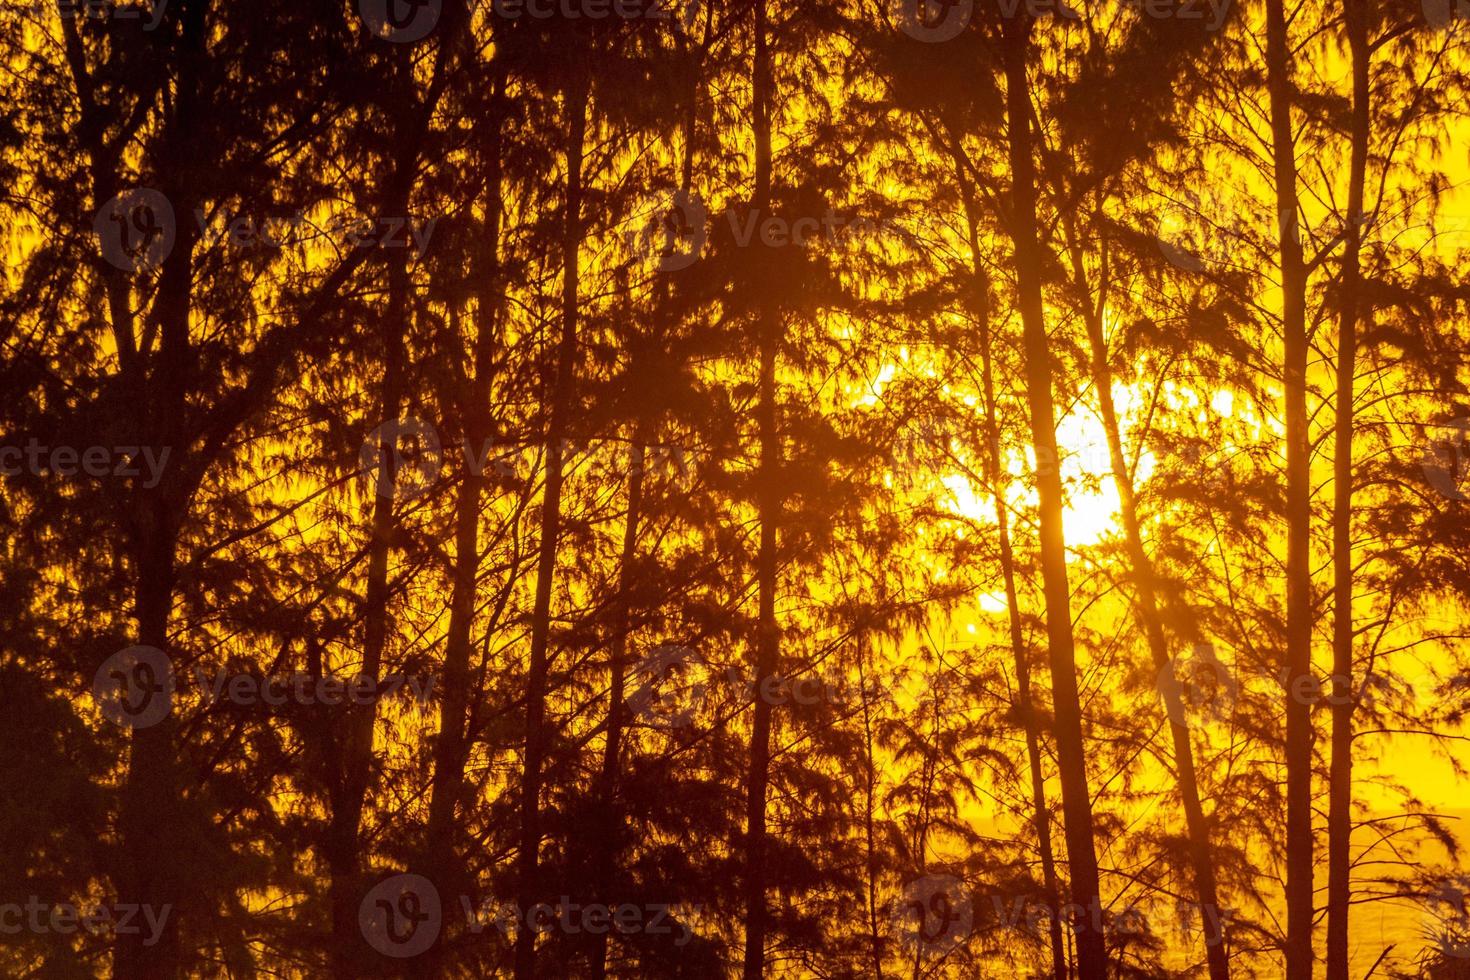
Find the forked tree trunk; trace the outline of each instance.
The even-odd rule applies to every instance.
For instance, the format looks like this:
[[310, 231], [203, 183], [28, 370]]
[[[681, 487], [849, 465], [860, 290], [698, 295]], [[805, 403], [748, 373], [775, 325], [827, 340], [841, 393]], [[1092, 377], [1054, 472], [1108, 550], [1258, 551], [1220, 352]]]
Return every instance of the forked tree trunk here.
[[1042, 298], [1043, 271], [1036, 226], [1036, 193], [1027, 66], [1029, 58], [1031, 21], [1024, 16], [1006, 20], [1005, 31], [1005, 62], [1007, 89], [1007, 130], [1013, 186], [1010, 232], [1014, 243], [1020, 309], [1023, 326], [1026, 383], [1032, 436], [1037, 462], [1041, 559], [1055, 719], [1055, 731], [1074, 915], [1079, 980], [1105, 980], [1107, 962], [1104, 932], [1093, 919], [1100, 921], [1100, 891], [1073, 642], [1063, 522], [1063, 498], [1057, 459], [1050, 356]]
[[1353, 704], [1353, 563], [1352, 536], [1354, 389], [1364, 196], [1370, 128], [1369, 46], [1367, 0], [1345, 0], [1344, 12], [1350, 50], [1353, 85], [1350, 167], [1342, 278], [1335, 421], [1333, 527], [1334, 610], [1331, 757], [1329, 778], [1327, 980], [1348, 980], [1351, 873]]
[[1308, 347], [1305, 320], [1306, 271], [1297, 226], [1296, 165], [1291, 121], [1292, 95], [1288, 30], [1284, 0], [1267, 0], [1267, 70], [1283, 305], [1287, 552], [1286, 567], [1286, 682], [1283, 694], [1286, 724], [1285, 743], [1286, 819], [1285, 837], [1287, 919], [1285, 961], [1286, 980], [1310, 980], [1313, 961], [1312, 729], [1309, 704], [1291, 694], [1311, 674], [1310, 457], [1306, 386]]
[[[564, 99], [568, 130], [566, 147], [567, 183], [562, 247], [563, 283], [560, 337], [556, 357], [556, 370], [545, 448], [547, 470], [543, 500], [536, 590], [531, 622], [531, 646], [527, 674], [524, 754], [520, 793], [521, 817], [517, 899], [523, 918], [539, 900], [540, 789], [547, 738], [545, 719], [551, 598], [562, 515], [561, 500], [564, 481], [563, 449], [574, 398], [576, 374], [580, 242], [582, 234], [583, 160], [590, 80], [583, 69], [578, 69], [568, 81]], [[533, 980], [535, 976], [535, 931], [524, 926], [524, 917], [515, 942], [515, 980]]]

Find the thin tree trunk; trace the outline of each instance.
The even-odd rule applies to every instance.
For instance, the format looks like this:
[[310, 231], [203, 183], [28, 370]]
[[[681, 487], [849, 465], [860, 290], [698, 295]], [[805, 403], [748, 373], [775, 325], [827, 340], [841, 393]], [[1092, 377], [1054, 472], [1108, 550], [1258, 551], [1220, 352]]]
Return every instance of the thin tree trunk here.
[[1296, 167], [1291, 118], [1292, 105], [1288, 34], [1284, 0], [1267, 0], [1267, 68], [1283, 304], [1287, 551], [1286, 566], [1286, 684], [1283, 694], [1286, 722], [1285, 745], [1286, 803], [1286, 890], [1287, 916], [1285, 963], [1287, 980], [1310, 980], [1313, 961], [1312, 731], [1309, 704], [1290, 695], [1311, 671], [1310, 467], [1309, 424], [1306, 401], [1307, 341], [1305, 319], [1306, 270], [1297, 229]]
[[863, 814], [866, 881], [866, 897], [870, 954], [874, 978], [883, 980], [883, 940], [880, 932], [877, 891], [879, 866], [874, 821], [876, 809], [877, 771], [875, 755], [875, 735], [867, 687], [868, 669], [866, 636], [860, 633], [858, 637], [859, 651], [858, 664], [863, 730], [864, 766], [864, 809]]
[[[756, 648], [755, 692], [764, 690], [765, 681], [778, 667], [780, 638], [774, 603], [777, 584], [776, 524], [780, 507], [779, 471], [781, 450], [777, 425], [775, 368], [779, 344], [780, 315], [768, 297], [761, 300], [758, 323], [760, 358], [758, 421], [760, 456], [757, 485], [760, 533], [757, 569], [759, 600], [759, 624]], [[743, 962], [743, 980], [758, 980], [763, 976], [768, 914], [766, 903], [766, 795], [769, 776], [771, 705], [757, 693], [754, 700], [747, 792], [745, 859], [745, 940]], [[773, 89], [768, 41], [765, 0], [756, 0], [752, 108], [755, 149], [755, 190], [752, 208], [764, 220], [770, 209], [772, 160], [770, 118]]]
[[[1172, 662], [1158, 606], [1155, 568], [1142, 542], [1134, 487], [1124, 454], [1120, 428], [1112, 393], [1112, 378], [1100, 311], [1102, 300], [1094, 307], [1092, 293], [1073, 221], [1069, 218], [1064, 222], [1068, 238], [1068, 252], [1091, 349], [1091, 366], [1124, 527], [1128, 556], [1133, 572], [1138, 609], [1155, 669], [1172, 677]], [[1187, 722], [1178, 684], [1160, 683], [1160, 691], [1167, 710], [1179, 790], [1185, 816], [1207, 963], [1212, 980], [1226, 980], [1229, 975], [1229, 959], [1223, 936], [1212, 849], [1200, 795]]]
[[984, 401], [987, 475], [995, 502], [999, 554], [1007, 605], [1010, 641], [1017, 681], [1017, 706], [1025, 737], [1031, 785], [1033, 818], [1042, 868], [1045, 899], [1049, 913], [1048, 932], [1054, 980], [1066, 980], [1067, 964], [1063, 943], [1055, 863], [1040, 746], [1039, 726], [1031, 689], [1031, 679], [1015, 577], [1015, 560], [1009, 530], [1009, 514], [1006, 502], [1006, 476], [1000, 453], [1000, 429], [993, 371], [994, 348], [990, 320], [990, 280], [981, 265], [978, 206], [965, 162], [952, 150], [964, 199], [975, 294], [973, 305], [980, 332], [983, 397]]
[[[536, 591], [531, 623], [531, 645], [526, 684], [525, 747], [520, 792], [520, 848], [518, 858], [518, 903], [524, 917], [539, 900], [540, 790], [547, 735], [544, 729], [551, 599], [561, 521], [561, 497], [565, 475], [563, 469], [563, 445], [574, 397], [577, 338], [584, 147], [590, 80], [583, 71], [576, 71], [569, 81], [564, 99], [568, 127], [566, 150], [567, 172], [566, 210], [562, 244], [563, 279], [562, 320], [546, 445], [547, 472], [543, 500]], [[532, 980], [535, 976], [535, 932], [522, 924], [515, 943], [515, 980]]]
[[[502, 209], [501, 118], [498, 107], [504, 77], [497, 75], [491, 99], [498, 105], [489, 121], [490, 135], [486, 149], [489, 169], [486, 185], [483, 264], [477, 275], [476, 333], [471, 353], [471, 368], [464, 379], [459, 405], [465, 421], [462, 428], [461, 479], [455, 517], [455, 557], [443, 672], [439, 732], [434, 751], [434, 765], [424, 864], [425, 874], [443, 896], [448, 894], [454, 855], [454, 822], [463, 789], [463, 772], [471, 733], [466, 730], [470, 709], [472, 637], [480, 558], [479, 522], [482, 497], [488, 481], [483, 470], [492, 427], [489, 405], [493, 354], [503, 302], [504, 287], [499, 258]], [[438, 944], [413, 963], [419, 977], [437, 976], [441, 954]]]
[[[617, 795], [617, 784], [621, 766], [621, 744], [625, 724], [625, 696], [628, 638], [631, 629], [629, 603], [637, 541], [642, 514], [647, 423], [642, 417], [635, 422], [630, 455], [628, 506], [620, 564], [618, 615], [610, 657], [609, 711], [598, 795], [603, 802], [604, 823], [598, 828], [593, 857], [594, 889], [598, 903], [610, 904], [617, 853], [624, 821]], [[685, 151], [681, 174], [681, 190], [688, 196], [692, 187], [700, 76], [696, 71], [684, 127]], [[604, 980], [606, 975], [609, 932], [593, 934], [590, 971], [593, 980]], [[668, 279], [660, 278], [654, 323], [671, 327], [667, 307]]]
[[[631, 621], [628, 596], [633, 584], [638, 535], [642, 517], [644, 476], [644, 427], [640, 422], [631, 447], [627, 511], [621, 552], [618, 609], [610, 655], [609, 714], [597, 795], [601, 802], [601, 821], [596, 832], [593, 866], [595, 902], [611, 906], [617, 851], [622, 834], [623, 822], [617, 789], [625, 715], [626, 658]], [[591, 974], [594, 980], [604, 980], [607, 970], [608, 934], [604, 932], [592, 935]]]
[[1107, 962], [1104, 933], [1100, 927], [1100, 891], [1073, 642], [1063, 522], [1063, 498], [1057, 460], [1051, 368], [1041, 291], [1043, 272], [1036, 226], [1036, 195], [1027, 70], [1031, 21], [1023, 17], [1006, 21], [1007, 128], [1013, 187], [1013, 202], [1009, 228], [1015, 247], [1020, 312], [1023, 324], [1025, 367], [1033, 443], [1037, 460], [1041, 558], [1054, 707], [1056, 740], [1074, 913], [1072, 923], [1077, 942], [1080, 980], [1104, 980]]
[[1370, 133], [1368, 20], [1366, 0], [1345, 0], [1345, 18], [1352, 62], [1353, 102], [1346, 238], [1343, 262], [1341, 312], [1337, 371], [1334, 464], [1333, 536], [1334, 602], [1332, 731], [1329, 782], [1327, 980], [1348, 980], [1351, 873], [1353, 699], [1353, 589], [1352, 534], [1354, 391], [1364, 190]]
[[[334, 975], [344, 980], [359, 976], [364, 952], [359, 923], [360, 828], [369, 786], [376, 712], [376, 703], [347, 705], [344, 714], [345, 746], [341, 784], [332, 808], [325, 848], [330, 875]], [[392, 435], [386, 435], [378, 447], [378, 468], [372, 511], [365, 602], [362, 676], [378, 679], [387, 635], [389, 581], [388, 564], [396, 521], [393, 496], [396, 479], [395, 447]], [[378, 417], [387, 421], [397, 418], [402, 398], [409, 278], [406, 264], [395, 257], [389, 268], [389, 300], [383, 326], [385, 331], [384, 374]]]

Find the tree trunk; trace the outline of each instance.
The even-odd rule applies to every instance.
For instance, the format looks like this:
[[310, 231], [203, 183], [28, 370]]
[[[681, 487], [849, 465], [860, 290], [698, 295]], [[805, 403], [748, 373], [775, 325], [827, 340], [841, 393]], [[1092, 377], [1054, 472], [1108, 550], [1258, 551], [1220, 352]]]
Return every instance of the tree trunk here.
[[[759, 693], [778, 665], [780, 636], [775, 609], [777, 578], [776, 534], [781, 499], [779, 486], [780, 448], [777, 424], [775, 367], [780, 339], [780, 314], [768, 297], [761, 300], [758, 323], [760, 358], [758, 421], [760, 455], [757, 483], [760, 534], [757, 568], [759, 600], [759, 624], [756, 648], [754, 702], [748, 777], [745, 854], [745, 940], [743, 962], [743, 980], [759, 980], [763, 975], [768, 913], [766, 905], [766, 799], [770, 754], [771, 706]], [[772, 157], [770, 109], [773, 95], [765, 0], [756, 0], [752, 108], [755, 149], [755, 188], [753, 207], [757, 215], [765, 219], [770, 209]], [[762, 255], [764, 269], [770, 257]]]
[[1305, 321], [1306, 270], [1297, 229], [1296, 169], [1291, 117], [1292, 106], [1288, 35], [1284, 0], [1267, 0], [1267, 68], [1283, 304], [1286, 483], [1285, 510], [1287, 525], [1286, 598], [1285, 772], [1286, 776], [1286, 883], [1287, 921], [1285, 963], [1287, 980], [1310, 980], [1313, 961], [1312, 731], [1309, 705], [1290, 694], [1311, 671], [1310, 466], [1309, 425], [1306, 402], [1307, 339]]
[[1055, 980], [1067, 980], [1067, 962], [1063, 942], [1058, 889], [1040, 746], [1040, 732], [1031, 690], [1030, 670], [1015, 578], [1015, 560], [1009, 532], [1009, 516], [1006, 500], [1006, 475], [1000, 454], [1001, 438], [994, 384], [993, 349], [990, 319], [990, 279], [981, 266], [978, 208], [966, 163], [952, 150], [964, 201], [975, 292], [973, 307], [980, 331], [983, 398], [984, 402], [987, 476], [995, 503], [999, 554], [1007, 605], [1010, 641], [1017, 681], [1017, 706], [1026, 743], [1032, 795], [1033, 825], [1037, 836], [1047, 908], [1049, 912], [1048, 936], [1052, 959], [1052, 973]]
[[[543, 500], [536, 589], [531, 625], [531, 645], [526, 684], [525, 748], [520, 793], [521, 828], [518, 861], [518, 902], [523, 918], [539, 900], [539, 866], [541, 769], [546, 749], [545, 714], [551, 598], [561, 520], [561, 498], [564, 480], [563, 445], [573, 404], [576, 369], [583, 162], [590, 80], [583, 71], [576, 71], [568, 83], [564, 99], [568, 126], [566, 150], [567, 170], [566, 208], [562, 244], [563, 277], [562, 320], [551, 409], [545, 446], [547, 471]], [[523, 921], [515, 943], [515, 980], [532, 980], [535, 976], [535, 934]]]
[[[1134, 577], [1137, 606], [1155, 669], [1164, 677], [1171, 677], [1173, 666], [1157, 602], [1156, 572], [1142, 541], [1134, 487], [1123, 450], [1121, 433], [1112, 393], [1112, 377], [1099, 305], [1093, 306], [1091, 289], [1073, 221], [1069, 218], [1064, 222], [1068, 238], [1068, 253], [1091, 349], [1091, 367], [1124, 527], [1127, 550]], [[1178, 785], [1185, 816], [1207, 963], [1212, 980], [1226, 980], [1229, 975], [1229, 960], [1224, 938], [1208, 824], [1203, 811], [1187, 721], [1178, 684], [1165, 682], [1159, 685], [1169, 721]]]
[[[180, 901], [188, 901], [185, 861], [178, 848], [188, 838], [180, 824], [184, 817], [178, 806], [181, 790], [174, 740], [177, 724], [172, 712], [157, 724], [133, 730], [119, 813], [122, 853], [118, 900], [168, 916], [163, 935], [153, 944], [144, 943], [142, 934], [117, 932], [114, 942], [114, 980], [166, 980], [180, 976], [182, 958], [179, 937]], [[192, 358], [189, 329], [194, 269], [195, 227], [180, 220], [174, 247], [163, 263], [154, 308], [159, 328], [159, 361], [146, 378], [139, 372], [140, 434], [145, 445], [169, 447], [176, 457], [184, 457], [192, 443], [185, 426]], [[169, 624], [176, 581], [176, 548], [182, 520], [192, 492], [175, 466], [153, 489], [135, 488], [130, 543], [136, 570], [135, 609], [139, 643], [169, 653]], [[204, 57], [205, 24], [203, 8], [190, 7], [183, 17], [178, 101], [162, 156], [170, 165], [181, 165], [194, 134], [199, 107], [195, 79], [197, 62]], [[196, 198], [188, 176], [166, 166], [162, 190], [180, 214], [191, 214]]]
[[[493, 348], [497, 338], [504, 293], [499, 254], [502, 211], [501, 119], [498, 108], [488, 122], [490, 133], [487, 149], [489, 171], [486, 186], [483, 257], [476, 284], [476, 333], [460, 399], [455, 400], [463, 415], [460, 489], [455, 514], [455, 557], [441, 692], [439, 735], [434, 748], [434, 766], [424, 862], [425, 876], [437, 886], [441, 896], [449, 895], [454, 855], [455, 817], [463, 790], [463, 773], [471, 731], [466, 731], [470, 712], [472, 637], [480, 560], [479, 520], [483, 493], [487, 483], [484, 469], [492, 427], [489, 406]], [[438, 976], [440, 950], [437, 944], [413, 963], [419, 977]], [[497, 74], [492, 100], [499, 102], [503, 78]]]
[[1080, 980], [1103, 980], [1106, 974], [1106, 948], [1100, 922], [1100, 892], [1073, 643], [1063, 522], [1063, 497], [1057, 462], [1051, 370], [1042, 296], [1043, 271], [1036, 226], [1036, 195], [1027, 68], [1031, 22], [1017, 17], [1006, 22], [1007, 129], [1013, 185], [1013, 204], [1009, 228], [1015, 247], [1019, 302], [1023, 326], [1027, 395], [1037, 467], [1041, 557], [1054, 707], [1056, 738], [1070, 876]]
[[1370, 138], [1368, 21], [1366, 0], [1346, 0], [1345, 17], [1352, 63], [1353, 93], [1350, 169], [1337, 372], [1334, 464], [1333, 537], [1334, 597], [1331, 760], [1329, 778], [1327, 980], [1347, 980], [1351, 874], [1353, 697], [1353, 573], [1352, 534], [1354, 385], [1364, 191], [1368, 147]]
[[[330, 875], [334, 975], [344, 980], [360, 976], [365, 949], [359, 923], [360, 881], [359, 833], [369, 787], [377, 704], [345, 704], [343, 770], [337, 798], [333, 803], [325, 848]], [[378, 679], [387, 636], [389, 582], [388, 563], [396, 522], [393, 496], [396, 479], [395, 440], [390, 434], [380, 441], [372, 510], [364, 616], [362, 676]], [[385, 421], [396, 419], [401, 405], [408, 310], [409, 273], [403, 259], [390, 261], [388, 306], [384, 321], [384, 376], [378, 416]]]

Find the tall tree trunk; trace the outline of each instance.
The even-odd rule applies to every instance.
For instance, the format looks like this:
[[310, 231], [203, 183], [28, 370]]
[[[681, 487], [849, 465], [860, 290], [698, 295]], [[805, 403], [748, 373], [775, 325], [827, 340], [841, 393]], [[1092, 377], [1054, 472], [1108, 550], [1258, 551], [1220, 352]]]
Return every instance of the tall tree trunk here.
[[859, 650], [858, 662], [863, 744], [864, 782], [863, 815], [866, 886], [866, 906], [869, 950], [873, 977], [877, 980], [883, 980], [883, 942], [879, 922], [878, 884], [879, 866], [875, 824], [877, 786], [876, 735], [867, 686], [869, 674], [868, 649], [866, 634], [859, 632], [857, 639]]
[[[332, 807], [325, 848], [330, 875], [334, 975], [344, 980], [360, 976], [365, 952], [359, 925], [360, 828], [369, 787], [377, 704], [362, 705], [349, 704], [344, 707], [344, 746], [341, 783]], [[385, 434], [378, 448], [378, 468], [372, 510], [364, 615], [362, 675], [377, 680], [387, 639], [389, 582], [388, 565], [395, 526], [394, 501], [396, 474], [394, 436]], [[388, 304], [384, 319], [384, 374], [378, 418], [395, 420], [401, 406], [410, 281], [406, 261], [395, 256], [389, 263]]]
[[[556, 371], [545, 447], [547, 472], [543, 500], [536, 589], [531, 624], [531, 645], [526, 684], [525, 747], [520, 792], [520, 847], [518, 857], [518, 904], [523, 917], [540, 900], [539, 869], [541, 770], [546, 750], [545, 701], [547, 685], [550, 608], [561, 522], [561, 499], [564, 481], [563, 447], [574, 399], [576, 368], [584, 144], [586, 131], [590, 81], [584, 69], [574, 71], [563, 94], [568, 127], [566, 148], [567, 182], [562, 248], [563, 284], [560, 337], [556, 357]], [[515, 980], [532, 980], [535, 976], [535, 934], [523, 921], [515, 943]]]
[[1364, 196], [1368, 147], [1371, 134], [1367, 0], [1346, 0], [1344, 10], [1352, 64], [1353, 92], [1349, 187], [1343, 265], [1336, 391], [1333, 524], [1334, 608], [1331, 757], [1329, 778], [1327, 980], [1347, 980], [1351, 874], [1353, 698], [1353, 570], [1352, 535], [1354, 388]]
[[[156, 725], [133, 729], [118, 817], [123, 856], [118, 899], [169, 917], [163, 935], [154, 943], [145, 943], [141, 934], [118, 931], [114, 941], [114, 980], [167, 980], [180, 976], [179, 901], [187, 897], [185, 857], [177, 849], [186, 838], [178, 802], [181, 790], [175, 746], [176, 721], [171, 713]], [[178, 221], [176, 243], [164, 262], [153, 309], [159, 326], [159, 351], [155, 368], [145, 376], [139, 371], [140, 434], [144, 445], [167, 447], [178, 457], [186, 456], [191, 440], [185, 425], [192, 360], [190, 324], [196, 229], [187, 221]], [[136, 573], [134, 600], [139, 643], [169, 653], [169, 625], [176, 582], [177, 541], [193, 490], [175, 465], [153, 489], [135, 488], [130, 539]], [[204, 7], [191, 4], [183, 12], [177, 107], [163, 149], [163, 192], [180, 214], [191, 214], [196, 198], [187, 162], [192, 160], [198, 112], [197, 68], [204, 55], [206, 28]]]
[[[611, 908], [617, 850], [622, 837], [623, 819], [617, 789], [626, 706], [625, 702], [626, 662], [631, 621], [628, 596], [633, 584], [638, 537], [643, 506], [644, 426], [640, 421], [631, 447], [627, 510], [620, 560], [618, 608], [610, 654], [609, 716], [597, 794], [601, 802], [601, 819], [595, 833], [593, 866], [595, 901]], [[592, 935], [590, 975], [596, 980], [605, 979], [607, 968], [608, 934], [603, 932]]]
[[[609, 709], [598, 793], [604, 818], [595, 835], [593, 860], [594, 888], [598, 903], [609, 905], [624, 819], [616, 790], [621, 766], [621, 743], [626, 720], [625, 695], [628, 641], [631, 625], [629, 600], [643, 509], [645, 450], [651, 421], [640, 417], [635, 421], [630, 454], [627, 513], [621, 554], [618, 607], [610, 656]], [[684, 125], [685, 150], [681, 173], [681, 190], [686, 196], [691, 193], [699, 95], [701, 88], [700, 74], [696, 70]], [[593, 933], [590, 970], [593, 980], [606, 978], [609, 932]], [[672, 330], [671, 314], [667, 307], [668, 279], [664, 276], [659, 279], [654, 315], [655, 326]]]
[[1287, 980], [1310, 980], [1313, 961], [1312, 729], [1309, 704], [1290, 693], [1311, 673], [1310, 456], [1306, 388], [1308, 348], [1305, 319], [1306, 270], [1297, 228], [1296, 168], [1291, 118], [1292, 90], [1288, 32], [1284, 0], [1267, 0], [1267, 68], [1283, 306], [1286, 479], [1285, 512], [1287, 524], [1286, 596], [1285, 772], [1286, 776], [1286, 884], [1287, 921], [1285, 963]]
[[[492, 428], [490, 405], [493, 352], [503, 304], [504, 286], [499, 254], [502, 213], [501, 115], [499, 106], [504, 76], [497, 72], [492, 93], [493, 108], [485, 150], [489, 170], [486, 180], [483, 250], [476, 278], [476, 333], [470, 354], [471, 368], [461, 379], [462, 390], [456, 402], [464, 420], [462, 428], [461, 479], [455, 517], [455, 556], [443, 671], [438, 738], [434, 747], [434, 765], [423, 872], [444, 897], [453, 872], [455, 817], [463, 790], [463, 774], [469, 738], [472, 638], [480, 561], [479, 521], [482, 498], [487, 482], [484, 465]], [[437, 945], [413, 962], [418, 977], [438, 976], [440, 953]]]
[[1027, 70], [1031, 24], [1029, 17], [1017, 17], [1006, 21], [1007, 130], [1013, 186], [1010, 232], [1014, 242], [1020, 310], [1023, 324], [1026, 381], [1033, 443], [1037, 460], [1041, 556], [1058, 759], [1074, 913], [1072, 923], [1077, 942], [1079, 980], [1103, 980], [1106, 974], [1106, 947], [1100, 923], [1100, 891], [1073, 642], [1063, 522], [1063, 498], [1057, 459], [1051, 370], [1042, 296], [1043, 267], [1036, 226], [1036, 195]]
[[1048, 934], [1054, 980], [1067, 980], [1067, 963], [1063, 940], [1058, 887], [1040, 746], [1040, 732], [1031, 689], [1031, 675], [1015, 578], [1015, 559], [1009, 531], [1009, 513], [1006, 501], [1006, 475], [1000, 454], [1001, 436], [994, 385], [993, 350], [990, 316], [990, 280], [981, 263], [978, 207], [966, 162], [952, 149], [965, 206], [968, 241], [971, 253], [974, 295], [972, 305], [980, 329], [983, 400], [984, 398], [987, 478], [995, 501], [998, 546], [1007, 606], [1010, 642], [1017, 681], [1017, 706], [1026, 743], [1032, 798], [1032, 816], [1042, 868], [1045, 899], [1049, 913]]
[[[745, 939], [743, 963], [743, 980], [758, 980], [763, 976], [768, 914], [766, 902], [766, 800], [770, 756], [771, 706], [759, 693], [778, 665], [780, 636], [775, 607], [777, 580], [777, 523], [781, 502], [779, 475], [781, 450], [777, 424], [775, 367], [780, 340], [780, 314], [768, 296], [760, 301], [758, 332], [760, 367], [758, 417], [760, 455], [757, 483], [760, 534], [757, 567], [759, 602], [759, 619], [755, 668], [755, 691], [748, 774], [745, 855]], [[771, 119], [773, 84], [768, 45], [765, 0], [754, 0], [753, 119], [755, 150], [755, 189], [752, 207], [762, 220], [769, 215], [772, 176]], [[770, 256], [762, 255], [761, 269], [769, 268]]]
[[[1072, 274], [1089, 339], [1093, 382], [1097, 391], [1114, 484], [1118, 492], [1128, 554], [1133, 573], [1137, 605], [1154, 666], [1162, 677], [1172, 678], [1173, 665], [1157, 601], [1156, 571], [1142, 541], [1134, 487], [1123, 449], [1120, 427], [1112, 394], [1112, 375], [1103, 328], [1103, 299], [1100, 293], [1095, 304], [1074, 222], [1070, 217], [1064, 219]], [[1177, 781], [1184, 811], [1207, 963], [1212, 980], [1226, 980], [1229, 975], [1229, 960], [1222, 927], [1212, 849], [1200, 795], [1188, 725], [1178, 684], [1165, 682], [1159, 685], [1170, 726]]]

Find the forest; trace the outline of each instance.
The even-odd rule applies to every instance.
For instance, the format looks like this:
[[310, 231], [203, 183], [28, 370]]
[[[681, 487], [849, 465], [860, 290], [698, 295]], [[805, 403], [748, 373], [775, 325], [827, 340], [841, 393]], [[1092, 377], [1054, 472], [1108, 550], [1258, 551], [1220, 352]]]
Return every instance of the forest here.
[[5, 0], [0, 19], [0, 978], [304, 978], [889, 978], [1470, 980], [1470, 109], [1470, 1], [1413, 0]]

